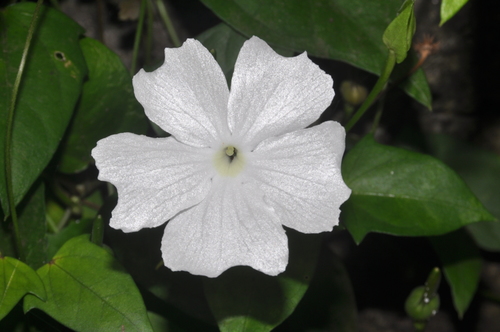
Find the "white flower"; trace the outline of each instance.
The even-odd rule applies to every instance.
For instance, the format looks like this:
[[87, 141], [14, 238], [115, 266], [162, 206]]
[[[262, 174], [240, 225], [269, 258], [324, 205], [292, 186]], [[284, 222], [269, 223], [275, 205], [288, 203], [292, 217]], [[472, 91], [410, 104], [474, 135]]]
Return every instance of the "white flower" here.
[[330, 104], [334, 95], [332, 79], [308, 59], [306, 53], [288, 59], [277, 54], [261, 39], [254, 37], [244, 43], [238, 57], [229, 91], [222, 71], [210, 53], [196, 40], [187, 40], [180, 49], [165, 49], [165, 63], [154, 72], [146, 73], [143, 69], [133, 78], [134, 92], [149, 118], [172, 136], [167, 138], [151, 138], [128, 133], [117, 134], [100, 140], [92, 154], [100, 171], [99, 179], [116, 185], [119, 199], [110, 221], [111, 227], [128, 232], [161, 225], [170, 219], [166, 226], [161, 246], [164, 264], [174, 271], [181, 270], [214, 278], [232, 266], [246, 265], [270, 275], [277, 275], [285, 270], [288, 260], [287, 239], [283, 225], [305, 233], [329, 232], [338, 222], [340, 205], [349, 197], [351, 191], [341, 178], [340, 165], [345, 146], [345, 132], [339, 123], [331, 121], [306, 129]]

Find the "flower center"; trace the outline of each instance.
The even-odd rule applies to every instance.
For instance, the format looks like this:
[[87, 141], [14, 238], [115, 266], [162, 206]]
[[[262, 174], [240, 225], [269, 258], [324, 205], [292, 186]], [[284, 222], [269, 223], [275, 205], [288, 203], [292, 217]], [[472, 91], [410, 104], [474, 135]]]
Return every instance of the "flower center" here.
[[229, 145], [224, 148], [216, 153], [213, 160], [214, 166], [221, 176], [235, 177], [244, 169], [245, 163], [245, 159], [243, 154], [235, 146]]
[[225, 150], [226, 155], [230, 158], [231, 162], [236, 156], [236, 154], [237, 150], [232, 146], [227, 146]]

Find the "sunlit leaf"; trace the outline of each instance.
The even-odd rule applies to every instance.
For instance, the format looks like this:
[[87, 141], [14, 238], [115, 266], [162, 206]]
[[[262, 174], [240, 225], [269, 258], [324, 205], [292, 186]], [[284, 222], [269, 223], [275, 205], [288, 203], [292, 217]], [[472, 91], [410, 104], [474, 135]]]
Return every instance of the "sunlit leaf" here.
[[321, 235], [302, 235], [292, 231], [287, 231], [290, 245], [290, 260], [285, 272], [276, 277], [266, 275], [247, 267], [236, 267], [230, 269], [217, 278], [210, 278], [204, 279], [205, 291], [207, 299], [221, 331], [270, 331], [289, 316], [302, 298], [308, 286], [314, 272], [321, 239]]
[[27, 265], [17, 259], [10, 257], [5, 257], [0, 254], [0, 320], [4, 318], [19, 301], [24, 296], [29, 293], [33, 294], [42, 299], [46, 299], [46, 293], [42, 281], [35, 271]]
[[71, 125], [67, 141], [65, 142], [59, 167], [60, 171], [68, 173], [78, 172], [86, 168], [92, 160], [90, 153], [99, 139], [121, 132], [131, 132], [139, 134], [145, 134], [148, 127], [148, 122], [142, 108], [135, 98], [133, 93], [131, 76], [116, 54], [98, 41], [90, 38], [86, 38], [79, 41], [89, 70], [88, 79], [84, 84], [81, 98]]
[[450, 286], [454, 305], [460, 318], [462, 318], [476, 292], [479, 283], [482, 266], [482, 260], [478, 249], [472, 240], [464, 230], [459, 230], [445, 235], [434, 237], [430, 237], [431, 242], [442, 262], [444, 275]]
[[[59, 11], [43, 6], [38, 26], [27, 61], [17, 101], [13, 135], [12, 153], [13, 187], [15, 203], [19, 203], [50, 160], [56, 150], [70, 120], [81, 90], [82, 82], [87, 70], [78, 40], [84, 30], [75, 22]], [[0, 138], [0, 146], [4, 148], [8, 106], [10, 101], [12, 88], [20, 61], [35, 4], [26, 2], [6, 7], [0, 14], [1, 29], [0, 40], [1, 49], [0, 56], [0, 126], [2, 134]], [[4, 169], [4, 152], [0, 156], [0, 199], [5, 215], [9, 214], [8, 209]]]
[[342, 172], [345, 182], [352, 190], [352, 196], [342, 207], [345, 225], [358, 243], [371, 231], [403, 236], [420, 236], [441, 235], [475, 222], [496, 219], [482, 205], [459, 176], [437, 159], [426, 155], [376, 143], [370, 134], [359, 142], [344, 158]]
[[104, 249], [91, 243], [88, 239], [88, 235], [82, 235], [68, 241], [53, 258], [51, 262], [40, 268], [37, 272], [44, 284], [47, 292], [47, 301], [44, 302], [31, 295], [26, 296], [24, 303], [25, 312], [35, 308], [42, 310], [61, 323], [75, 330], [92, 332], [105, 331], [152, 331], [145, 307], [140, 294], [132, 279], [112, 256]]
[[440, 23], [440, 27], [442, 25], [454, 16], [468, 1], [469, 0], [442, 0], [440, 10], [440, 14], [441, 18]]
[[[382, 40], [383, 33], [389, 24], [395, 17], [401, 5], [401, 0], [299, 0], [277, 1], [270, 2], [266, 0], [203, 0], [201, 1], [224, 21], [247, 37], [254, 35], [258, 36], [273, 45], [297, 52], [307, 51], [309, 55], [343, 61], [372, 73], [379, 75], [383, 67], [388, 51]], [[431, 97], [426, 80], [416, 79], [408, 83], [404, 88], [408, 94], [429, 108]], [[418, 75], [424, 75], [420, 70]]]

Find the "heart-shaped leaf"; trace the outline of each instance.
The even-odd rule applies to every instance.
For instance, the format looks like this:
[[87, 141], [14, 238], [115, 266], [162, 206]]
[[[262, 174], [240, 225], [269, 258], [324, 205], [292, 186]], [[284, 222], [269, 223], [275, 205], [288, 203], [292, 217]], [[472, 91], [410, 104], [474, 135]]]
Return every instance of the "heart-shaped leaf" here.
[[152, 330], [142, 298], [133, 280], [123, 269], [110, 253], [102, 248], [91, 243], [88, 239], [88, 235], [83, 235], [69, 240], [58, 252], [49, 263], [40, 268], [37, 272], [44, 284], [47, 291], [47, 298], [46, 302], [30, 295], [25, 297], [24, 306], [25, 313], [34, 308], [42, 310], [61, 323], [75, 330], [92, 332], [105, 331], [152, 331]]

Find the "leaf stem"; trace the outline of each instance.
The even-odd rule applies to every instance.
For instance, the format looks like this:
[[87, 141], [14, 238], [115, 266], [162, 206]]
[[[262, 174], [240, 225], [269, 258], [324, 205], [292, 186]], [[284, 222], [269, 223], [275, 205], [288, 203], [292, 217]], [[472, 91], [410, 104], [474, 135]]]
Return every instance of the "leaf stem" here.
[[380, 95], [380, 99], [377, 105], [377, 110], [374, 118], [372, 127], [370, 133], [375, 134], [376, 131], [380, 122], [381, 117], [384, 109], [385, 93], [384, 93]]
[[147, 0], [142, 0], [141, 2], [139, 18], [136, 31], [134, 43], [133, 54], [132, 63], [130, 71], [132, 77], [135, 73], [137, 64], [137, 60], [140, 43], [141, 36], [144, 23], [144, 19], [146, 10], [146, 1], [149, 1]]
[[376, 99], [380, 93], [385, 87], [387, 83], [395, 65], [396, 61], [396, 55], [393, 50], [389, 50], [389, 53], [386, 61], [385, 66], [380, 76], [375, 85], [366, 99], [354, 115], [350, 120], [345, 127], [346, 131], [349, 131], [365, 113]]
[[5, 162], [5, 171], [7, 194], [8, 201], [11, 219], [13, 224], [16, 242], [16, 247], [20, 260], [25, 261], [26, 259], [22, 244], [17, 215], [16, 206], [13, 189], [12, 164], [12, 145], [15, 110], [19, 89], [32, 39], [38, 22], [40, 10], [42, 6], [43, 0], [38, 0], [35, 10], [33, 14], [22, 55], [17, 74], [14, 83], [8, 111], [7, 125], [6, 132], [4, 156]]
[[170, 36], [175, 47], [180, 47], [181, 45], [179, 38], [177, 34], [170, 18], [167, 11], [166, 7], [163, 2], [162, 0], [156, 0], [156, 5], [158, 9], [160, 16], [161, 17], [166, 28]]

